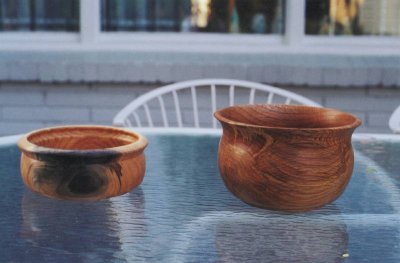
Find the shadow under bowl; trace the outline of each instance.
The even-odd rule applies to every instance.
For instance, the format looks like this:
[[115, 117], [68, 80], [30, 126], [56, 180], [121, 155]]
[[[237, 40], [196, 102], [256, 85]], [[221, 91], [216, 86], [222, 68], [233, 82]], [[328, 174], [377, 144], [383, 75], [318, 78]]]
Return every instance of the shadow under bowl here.
[[218, 110], [214, 115], [221, 123], [223, 130], [218, 153], [220, 173], [227, 188], [236, 196], [245, 202], [255, 206], [270, 209], [297, 212], [310, 210], [321, 207], [339, 197], [344, 190], [350, 179], [353, 169], [354, 159], [351, 141], [352, 133], [362, 122], [353, 115], [333, 109], [295, 105], [238, 105]]
[[124, 194], [137, 186], [142, 182], [145, 172], [145, 157], [143, 152], [147, 145], [147, 139], [138, 133], [123, 129], [106, 126], [61, 126], [34, 131], [24, 136], [19, 140], [18, 145], [21, 151], [21, 176], [26, 186], [32, 190], [48, 197], [73, 200], [96, 200]]

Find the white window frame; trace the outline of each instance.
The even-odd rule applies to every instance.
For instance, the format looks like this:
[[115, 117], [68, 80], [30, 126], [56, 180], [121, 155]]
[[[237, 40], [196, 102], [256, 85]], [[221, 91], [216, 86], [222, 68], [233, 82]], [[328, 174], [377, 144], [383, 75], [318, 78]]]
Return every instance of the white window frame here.
[[224, 50], [258, 52], [265, 50], [296, 50], [300, 47], [308, 48], [316, 46], [321, 48], [342, 46], [357, 49], [358, 46], [367, 46], [381, 49], [383, 45], [397, 48], [400, 44], [400, 36], [389, 37], [385, 36], [315, 36], [305, 35], [305, 0], [286, 0], [286, 8], [284, 18], [284, 25], [285, 31], [283, 35], [216, 34], [202, 33], [177, 33], [107, 32], [101, 32], [100, 28], [101, 24], [100, 0], [80, 0], [80, 31], [76, 33], [58, 32], [0, 32], [0, 50], [9, 49], [79, 49], [84, 50], [89, 49], [93, 50], [110, 49], [135, 49], [174, 50], [207, 51]]

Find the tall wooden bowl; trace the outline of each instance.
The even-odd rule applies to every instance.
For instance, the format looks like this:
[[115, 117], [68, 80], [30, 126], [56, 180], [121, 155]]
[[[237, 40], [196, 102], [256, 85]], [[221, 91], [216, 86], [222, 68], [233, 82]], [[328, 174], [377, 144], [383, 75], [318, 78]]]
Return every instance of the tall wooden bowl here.
[[221, 176], [227, 188], [236, 196], [245, 202], [255, 206], [275, 210], [298, 212], [318, 208], [336, 199], [344, 190], [350, 179], [353, 170], [354, 160], [351, 139], [353, 131], [362, 123], [359, 119], [352, 115], [332, 109], [305, 106], [285, 105], [243, 105], [229, 107], [215, 112], [214, 116], [222, 123], [223, 133], [219, 146], [218, 160]]
[[141, 135], [137, 133], [117, 128], [104, 126], [65, 126], [38, 130], [24, 136], [19, 140], [18, 145], [21, 151], [21, 172], [22, 178], [27, 187], [34, 191], [49, 197], [62, 199], [95, 200], [106, 198], [123, 194], [131, 190], [142, 182], [145, 171], [145, 157], [143, 152], [147, 144], [147, 139]]

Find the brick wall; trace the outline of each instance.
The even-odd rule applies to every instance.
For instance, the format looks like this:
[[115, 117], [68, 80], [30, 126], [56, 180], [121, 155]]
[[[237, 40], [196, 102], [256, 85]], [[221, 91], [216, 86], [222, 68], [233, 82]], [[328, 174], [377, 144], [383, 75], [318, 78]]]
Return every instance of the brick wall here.
[[350, 88], [335, 88], [323, 87], [321, 88], [287, 88], [290, 90], [312, 99], [326, 107], [334, 108], [349, 112], [359, 117], [363, 121], [363, 125], [356, 130], [359, 132], [384, 133], [392, 133], [388, 126], [388, 122], [391, 114], [396, 107], [400, 105], [400, 89], [396, 88], [371, 87], [365, 88], [358, 87]]
[[[158, 85], [134, 84], [100, 84], [96, 83], [88, 84], [63, 84], [41, 83], [0, 83], [0, 135], [8, 135], [22, 133], [43, 127], [67, 124], [111, 124], [114, 115], [126, 104], [138, 96], [156, 87]], [[400, 103], [400, 89], [393, 88], [371, 87], [365, 88], [357, 87], [351, 88], [321, 87], [296, 87], [280, 86], [307, 97], [325, 106], [339, 109], [353, 113], [363, 120], [364, 125], [357, 130], [361, 132], [390, 132], [387, 124], [390, 114]]]

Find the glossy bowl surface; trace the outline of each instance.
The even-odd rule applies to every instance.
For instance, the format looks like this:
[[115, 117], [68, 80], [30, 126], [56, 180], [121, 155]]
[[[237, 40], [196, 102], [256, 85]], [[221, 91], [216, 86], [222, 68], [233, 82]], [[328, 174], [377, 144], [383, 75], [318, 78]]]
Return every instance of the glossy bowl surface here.
[[255, 206], [270, 209], [296, 212], [312, 210], [331, 202], [340, 196], [350, 179], [353, 170], [354, 160], [351, 138], [353, 132], [362, 122], [351, 114], [332, 109], [307, 106], [269, 104], [271, 105], [239, 105], [225, 108], [215, 112], [214, 116], [220, 121], [223, 128], [223, 133], [219, 146], [218, 161], [221, 175], [226, 186], [233, 194], [245, 202]]
[[106, 198], [123, 194], [131, 190], [142, 182], [145, 172], [145, 157], [143, 152], [147, 144], [147, 139], [138, 133], [124, 129], [105, 126], [62, 126], [33, 131], [19, 139], [18, 146], [21, 151], [21, 176], [26, 186], [32, 190], [46, 196], [60, 199], [95, 200]]

